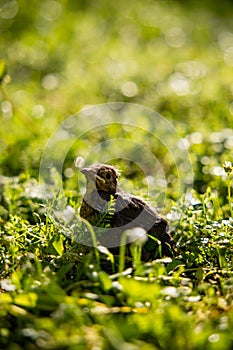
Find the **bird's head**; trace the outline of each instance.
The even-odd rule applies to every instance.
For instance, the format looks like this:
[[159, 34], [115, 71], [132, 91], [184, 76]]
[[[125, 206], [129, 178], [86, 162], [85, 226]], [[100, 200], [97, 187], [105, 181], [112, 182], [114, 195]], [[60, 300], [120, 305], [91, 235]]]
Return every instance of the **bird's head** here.
[[119, 174], [120, 174], [118, 170], [114, 167], [109, 165], [103, 164], [95, 164], [87, 168], [83, 168], [81, 171], [86, 177], [87, 181], [87, 191], [98, 190], [107, 192], [111, 194], [115, 194], [117, 191], [117, 182]]

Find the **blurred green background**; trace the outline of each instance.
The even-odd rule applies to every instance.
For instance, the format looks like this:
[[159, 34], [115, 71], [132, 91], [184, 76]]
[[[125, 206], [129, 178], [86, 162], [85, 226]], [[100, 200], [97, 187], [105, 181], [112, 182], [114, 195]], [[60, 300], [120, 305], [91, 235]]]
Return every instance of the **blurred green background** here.
[[9, 176], [27, 172], [34, 176], [38, 176], [38, 170], [42, 153], [48, 139], [62, 121], [85, 106], [101, 103], [120, 101], [142, 104], [162, 114], [173, 124], [185, 141], [186, 147], [191, 156], [195, 172], [195, 186], [201, 193], [222, 174], [220, 167], [224, 161], [232, 159], [233, 137], [232, 127], [233, 103], [233, 1], [154, 1], [150, 0], [140, 1], [74, 1], [0, 0], [0, 59], [5, 61], [11, 81], [7, 84], [2, 84], [1, 104], [0, 161], [2, 173]]
[[[233, 304], [232, 249], [233, 245], [232, 166], [228, 165], [228, 177], [221, 164], [233, 159], [233, 1], [221, 0], [169, 0], [130, 0], [126, 1], [88, 0], [0, 0], [0, 348], [12, 350], [56, 349], [73, 350], [152, 350], [156, 349], [199, 350], [232, 350]], [[180, 136], [182, 148], [189, 154], [194, 169], [194, 187], [199, 193], [189, 190], [180, 196], [177, 187], [177, 168], [166, 150], [174, 152], [174, 140], [169, 141], [168, 129], [161, 129], [160, 142], [154, 142], [154, 135], [145, 132], [142, 118], [142, 129], [136, 135], [133, 128], [112, 124], [105, 128], [92, 129], [70, 147], [64, 161], [63, 173], [65, 200], [76, 212], [81, 204], [74, 158], [91, 151], [94, 146], [115, 137], [137, 142], [151, 149], [166, 176], [167, 204], [164, 212], [172, 229], [177, 252], [173, 260], [161, 259], [145, 264], [132, 262], [134, 268], [118, 274], [118, 258], [109, 270], [110, 260], [106, 253], [95, 250], [86, 251], [72, 236], [74, 229], [67, 220], [67, 232], [51, 219], [49, 203], [42, 203], [41, 188], [38, 184], [40, 163], [48, 141], [60, 125], [71, 115], [90, 106], [114, 101], [127, 102], [143, 105], [161, 114], [171, 123]], [[140, 168], [123, 159], [117, 159], [118, 152], [106, 144], [106, 149], [122, 170], [121, 184], [123, 188], [138, 196], [147, 184]], [[62, 133], [52, 157], [59, 160], [64, 142]], [[120, 154], [131, 151], [126, 142], [115, 144]], [[98, 160], [98, 146], [88, 160]], [[151, 176], [150, 180], [161, 194], [155, 177]], [[60, 184], [59, 174], [54, 173], [54, 181]], [[144, 159], [148, 166], [157, 164], [149, 159]], [[132, 154], [136, 150], [142, 159], [140, 148], [132, 148]], [[158, 198], [148, 198], [154, 206]], [[153, 130], [156, 134], [159, 126], [155, 123]], [[78, 233], [87, 234], [83, 227]], [[70, 236], [63, 235], [69, 231]]]

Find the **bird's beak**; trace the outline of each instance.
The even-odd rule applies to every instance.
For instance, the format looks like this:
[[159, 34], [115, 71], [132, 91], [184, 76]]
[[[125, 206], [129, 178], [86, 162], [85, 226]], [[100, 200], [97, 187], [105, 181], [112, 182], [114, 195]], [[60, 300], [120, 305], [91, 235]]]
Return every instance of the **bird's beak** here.
[[84, 168], [81, 170], [81, 174], [82, 173], [86, 176], [95, 176], [95, 171], [94, 173], [93, 169], [89, 168]]
[[98, 179], [100, 182], [105, 183], [105, 180], [96, 174], [95, 170], [91, 168], [83, 168], [81, 171], [85, 176], [90, 178], [94, 180]]

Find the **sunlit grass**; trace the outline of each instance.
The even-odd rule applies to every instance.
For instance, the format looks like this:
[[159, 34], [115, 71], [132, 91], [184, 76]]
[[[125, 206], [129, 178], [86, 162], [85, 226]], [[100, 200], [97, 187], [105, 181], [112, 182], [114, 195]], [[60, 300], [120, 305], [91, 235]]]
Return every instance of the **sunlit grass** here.
[[[231, 350], [233, 346], [232, 330], [233, 326], [232, 300], [233, 290], [232, 259], [233, 239], [232, 160], [233, 139], [232, 120], [233, 113], [232, 56], [233, 38], [232, 3], [228, 1], [199, 3], [192, 1], [156, 1], [78, 2], [23, 0], [3, 2], [0, 12], [0, 164], [1, 168], [0, 185], [0, 348], [15, 350], [22, 349], [115, 349], [150, 350], [154, 349]], [[131, 141], [135, 140], [146, 146], [151, 145], [168, 178], [163, 214], [169, 222], [175, 243], [174, 259], [160, 257], [159, 248], [157, 259], [145, 263], [141, 261], [142, 242], [129, 248], [122, 244], [118, 255], [113, 255], [104, 247], [99, 245], [98, 236], [91, 225], [81, 220], [78, 213], [81, 203], [80, 188], [85, 184], [78, 177], [74, 160], [95, 144], [116, 137], [126, 137]], [[141, 104], [162, 114], [176, 129], [182, 141], [179, 146], [189, 153], [194, 172], [193, 189], [188, 182], [182, 195], [178, 194], [175, 168], [162, 143], [168, 130], [161, 131], [161, 144], [156, 142], [142, 131], [136, 135], [133, 128], [122, 129], [119, 125], [110, 125], [103, 130], [95, 129], [72, 145], [64, 160], [62, 179], [66, 209], [56, 215], [64, 215], [70, 210], [75, 217], [72, 228], [69, 221], [55, 220], [52, 214], [52, 203], [42, 196], [39, 180], [39, 165], [47, 142], [61, 122], [88, 105], [115, 101]], [[122, 171], [121, 184], [126, 191], [144, 197], [147, 183], [139, 167], [128, 160], [117, 159], [116, 163]], [[122, 237], [122, 243], [127, 243], [127, 236], [136, 232], [126, 232]], [[148, 195], [145, 199], [153, 206], [157, 201]], [[123, 152], [128, 148], [121, 143], [117, 145]], [[81, 244], [84, 238], [89, 240], [89, 247]], [[109, 154], [117, 154], [116, 149], [107, 149]], [[59, 156], [61, 148], [57, 147], [55, 157]], [[99, 156], [97, 151], [93, 156], [93, 162]]]
[[[98, 248], [97, 241], [92, 248], [84, 247], [65, 232], [59, 224], [40, 213], [38, 223], [30, 223], [31, 215], [27, 209], [30, 202], [20, 201], [27, 181], [15, 183], [14, 189], [9, 187], [5, 193], [8, 199], [9, 212], [14, 210], [14, 215], [6, 214], [7, 218], [1, 220], [1, 291], [0, 300], [2, 309], [2, 320], [8, 324], [7, 331], [2, 322], [1, 340], [3, 344], [14, 343], [20, 344], [27, 339], [31, 339], [30, 332], [39, 332], [36, 339], [43, 339], [40, 332], [45, 329], [54, 345], [61, 346], [67, 344], [68, 328], [64, 328], [60, 339], [58, 324], [69, 325], [69, 335], [75, 344], [83, 342], [88, 346], [86, 335], [87, 329], [80, 326], [85, 324], [95, 328], [95, 337], [107, 348], [112, 341], [103, 331], [120, 334], [121, 344], [128, 342], [134, 344], [135, 340], [153, 345], [159, 343], [162, 348], [166, 348], [172, 338], [176, 348], [183, 348], [189, 343], [194, 348], [204, 348], [214, 340], [224, 349], [230, 349], [232, 342], [230, 330], [232, 326], [231, 310], [232, 302], [232, 242], [233, 223], [229, 216], [229, 205], [222, 209], [216, 201], [216, 193], [209, 188], [205, 194], [191, 193], [187, 192], [183, 198], [173, 206], [170, 218], [181, 218], [175, 223], [174, 238], [176, 245], [174, 259], [159, 259], [146, 263], [140, 261], [140, 245], [133, 245], [131, 249], [132, 258], [125, 257], [124, 244], [120, 249], [120, 256], [112, 259], [109, 252], [102, 247]], [[13, 339], [11, 334], [16, 321], [19, 329]], [[34, 209], [36, 213], [40, 207], [40, 201], [36, 204], [34, 197]], [[50, 344], [48, 338], [44, 343], [46, 349]], [[159, 323], [153, 324], [151, 319], [159, 319]], [[13, 311], [14, 324], [9, 318]], [[124, 316], [124, 329], [120, 326]], [[78, 338], [71, 335], [76, 330]], [[132, 323], [136, 328], [132, 333]], [[31, 330], [27, 332], [29, 322]], [[127, 240], [128, 232], [123, 237]], [[145, 336], [150, 333], [150, 338]]]

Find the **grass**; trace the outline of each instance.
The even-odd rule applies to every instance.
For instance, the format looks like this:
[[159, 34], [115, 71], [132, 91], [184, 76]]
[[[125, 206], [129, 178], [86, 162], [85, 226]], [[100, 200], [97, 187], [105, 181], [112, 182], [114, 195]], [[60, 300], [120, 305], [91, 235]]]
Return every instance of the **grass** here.
[[[159, 259], [146, 263], [139, 262], [137, 253], [130, 267], [123, 269], [122, 250], [119, 265], [117, 259], [110, 261], [109, 256], [103, 249], [83, 247], [69, 236], [64, 236], [58, 224], [41, 214], [36, 216], [37, 222], [30, 223], [31, 217], [30, 198], [26, 203], [23, 196], [25, 187], [32, 179], [23, 179], [13, 186], [5, 187], [5, 201], [10, 212], [5, 214], [8, 219], [1, 222], [1, 344], [6, 348], [17, 349], [26, 345], [27, 349], [39, 348], [52, 349], [92, 348], [98, 344], [99, 349], [142, 348], [169, 348], [171, 343], [178, 349], [230, 349], [232, 342], [232, 266], [233, 222], [229, 215], [229, 203], [223, 209], [219, 204], [217, 194], [210, 189], [204, 194], [188, 193], [174, 206], [169, 214], [171, 218], [182, 217], [175, 228], [176, 256], [172, 259]], [[33, 213], [40, 212], [41, 203], [34, 200]]]
[[[0, 348], [12, 350], [56, 349], [125, 350], [179, 349], [196, 350], [231, 350], [233, 345], [233, 278], [232, 271], [233, 223], [232, 160], [233, 156], [232, 103], [232, 1], [199, 3], [192, 1], [135, 1], [111, 3], [102, 0], [98, 2], [22, 1], [3, 2], [0, 12], [0, 95], [1, 126], [0, 134]], [[163, 203], [162, 213], [169, 221], [176, 247], [174, 259], [160, 257], [144, 264], [140, 259], [141, 245], [131, 246], [132, 258], [127, 257], [122, 246], [119, 257], [114, 256], [99, 244], [92, 227], [78, 217], [84, 184], [83, 179], [79, 179], [74, 160], [81, 164], [84, 157], [88, 163], [110, 159], [122, 169], [121, 183], [124, 190], [144, 197], [150, 204]], [[134, 108], [131, 116], [142, 128], [113, 123], [101, 128], [96, 125], [76, 141], [74, 129], [69, 129], [68, 117], [81, 109], [81, 114], [74, 116], [87, 128], [90, 122], [90, 115], [84, 113], [88, 106], [103, 103], [108, 105], [115, 101], [143, 105], [163, 115], [176, 132], [170, 133], [169, 127], [162, 129], [159, 123], [149, 124], [150, 119]], [[40, 165], [52, 156], [55, 164], [59, 166], [61, 152], [64, 156], [61, 173], [51, 170], [50, 179], [41, 192]], [[183, 154], [188, 154], [193, 170], [193, 185], [190, 180], [188, 164]], [[63, 132], [55, 147], [51, 142], [57, 129]], [[152, 193], [147, 193], [144, 170], [148, 175]], [[80, 244], [88, 238], [90, 247]], [[119, 143], [104, 143], [117, 138]], [[144, 149], [151, 151], [152, 160]], [[165, 190], [163, 173], [167, 181]]]

